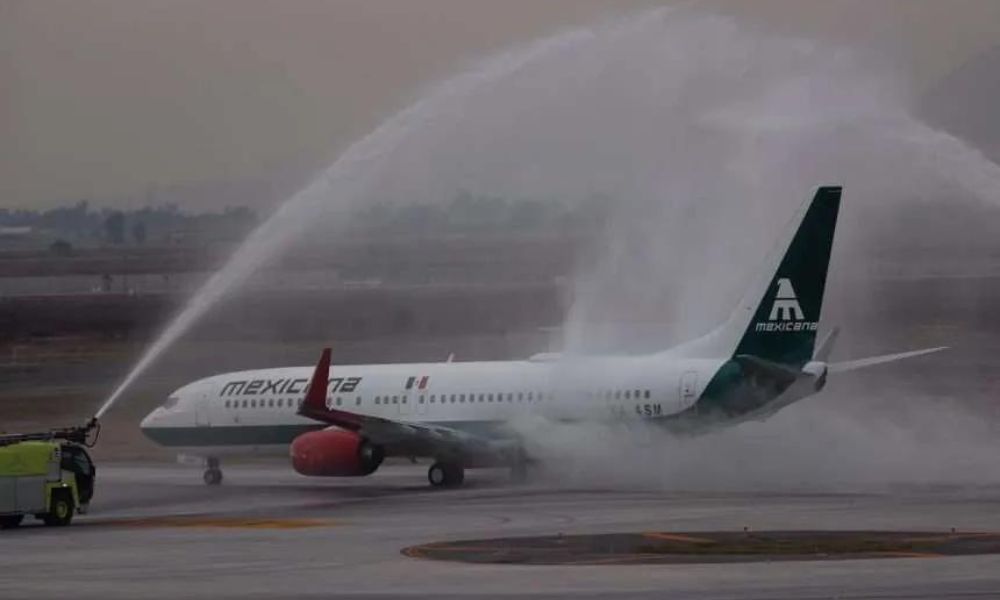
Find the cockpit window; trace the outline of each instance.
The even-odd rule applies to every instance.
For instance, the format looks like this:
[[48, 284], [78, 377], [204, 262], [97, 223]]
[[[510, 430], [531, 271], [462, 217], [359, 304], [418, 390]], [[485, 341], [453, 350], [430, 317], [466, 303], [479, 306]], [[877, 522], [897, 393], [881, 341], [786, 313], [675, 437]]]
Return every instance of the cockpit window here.
[[170, 397], [163, 403], [162, 407], [165, 409], [170, 409], [174, 407], [179, 401], [179, 397], [173, 396], [175, 397]]

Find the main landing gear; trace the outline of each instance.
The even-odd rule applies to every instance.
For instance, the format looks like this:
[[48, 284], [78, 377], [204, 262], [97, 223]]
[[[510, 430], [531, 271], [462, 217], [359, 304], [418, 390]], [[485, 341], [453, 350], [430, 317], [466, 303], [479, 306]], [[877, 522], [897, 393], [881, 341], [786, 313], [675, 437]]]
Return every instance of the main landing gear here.
[[439, 461], [431, 465], [428, 471], [428, 480], [433, 487], [455, 487], [461, 485], [464, 480], [464, 467], [458, 463]]
[[220, 468], [220, 462], [218, 458], [212, 457], [207, 458], [207, 468], [204, 473], [203, 478], [205, 484], [210, 486], [219, 485], [223, 479], [223, 474]]
[[529, 469], [529, 464], [525, 461], [519, 461], [510, 466], [510, 481], [514, 484], [524, 484], [528, 482], [530, 476]]

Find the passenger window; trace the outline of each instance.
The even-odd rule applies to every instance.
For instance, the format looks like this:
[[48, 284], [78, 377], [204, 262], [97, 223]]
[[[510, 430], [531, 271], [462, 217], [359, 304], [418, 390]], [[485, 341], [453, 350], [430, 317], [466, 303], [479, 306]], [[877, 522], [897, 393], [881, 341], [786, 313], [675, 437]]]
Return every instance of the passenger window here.
[[225, 408], [229, 408], [230, 404], [230, 401], [226, 400], [224, 403]]
[[630, 395], [631, 395], [630, 391], [626, 390], [624, 394], [624, 398], [627, 400], [630, 399]]
[[435, 403], [436, 396], [435, 395], [431, 395], [430, 398], [430, 403]]
[[614, 395], [615, 400], [619, 400], [621, 397], [621, 393], [620, 391], [616, 391], [615, 390]]
[[341, 397], [337, 397], [336, 399], [336, 403], [338, 406], [342, 405], [342, 399]]
[[405, 395], [401, 397], [401, 402], [402, 404], [406, 404], [407, 402], [407, 395], [406, 397]]
[[523, 400], [523, 396], [524, 396], [523, 392], [519, 392], [517, 395], [517, 398], [518, 402], [522, 402]]
[[527, 399], [529, 402], [533, 401], [533, 393], [531, 392], [529, 392], [527, 396]]
[[644, 397], [647, 399], [649, 399], [651, 394], [650, 395], [650, 390], [646, 389], [648, 390], [645, 390]]
[[363, 397], [359, 396], [357, 397], [356, 398], [356, 405], [361, 405], [362, 403], [362, 398]]
[[379, 403], [380, 405], [380, 397], [378, 396], [376, 396], [374, 400], [374, 404], [378, 405]]
[[418, 403], [420, 404], [424, 404], [425, 400], [425, 398], [422, 394], [420, 397], [419, 395]]
[[394, 404], [398, 404], [398, 396], [392, 396], [392, 403]]
[[641, 397], [640, 390], [635, 390], [634, 393], [634, 398], [638, 399]]

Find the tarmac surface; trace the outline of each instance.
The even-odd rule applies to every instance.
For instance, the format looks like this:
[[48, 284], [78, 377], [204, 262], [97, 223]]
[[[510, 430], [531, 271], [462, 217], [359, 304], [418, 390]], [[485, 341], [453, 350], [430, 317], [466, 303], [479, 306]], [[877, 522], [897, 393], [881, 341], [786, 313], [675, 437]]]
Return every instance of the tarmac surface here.
[[181, 465], [100, 465], [97, 494], [91, 512], [64, 529], [44, 528], [31, 519], [19, 530], [0, 532], [4, 564], [0, 574], [0, 597], [147, 598], [178, 597], [224, 598], [366, 596], [462, 597], [505, 598], [513, 596], [558, 597], [815, 599], [820, 598], [1000, 598], [1000, 555], [753, 563], [649, 565], [534, 565], [470, 564], [414, 558], [401, 553], [408, 546], [452, 540], [567, 534], [768, 530], [1000, 531], [1000, 487], [909, 486], [868, 493], [677, 492], [572, 488], [541, 482], [513, 487], [501, 471], [473, 471], [462, 490], [429, 490], [423, 466], [387, 465], [372, 477], [352, 479], [311, 479], [295, 475], [286, 465], [272, 464], [227, 466], [224, 485], [213, 488], [203, 486], [199, 468]]

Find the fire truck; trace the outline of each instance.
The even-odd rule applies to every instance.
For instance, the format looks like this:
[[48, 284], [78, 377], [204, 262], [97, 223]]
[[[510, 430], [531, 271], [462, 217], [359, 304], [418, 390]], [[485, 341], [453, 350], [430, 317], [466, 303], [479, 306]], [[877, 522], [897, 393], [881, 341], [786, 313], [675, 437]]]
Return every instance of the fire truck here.
[[[92, 447], [97, 435], [96, 421], [91, 421], [87, 426], [27, 434], [0, 434], [0, 530], [18, 527], [26, 515], [32, 515], [50, 526], [64, 526], [70, 524], [75, 513], [85, 513], [94, 492], [96, 469], [86, 449]], [[91, 440], [90, 431], [96, 432]]]

